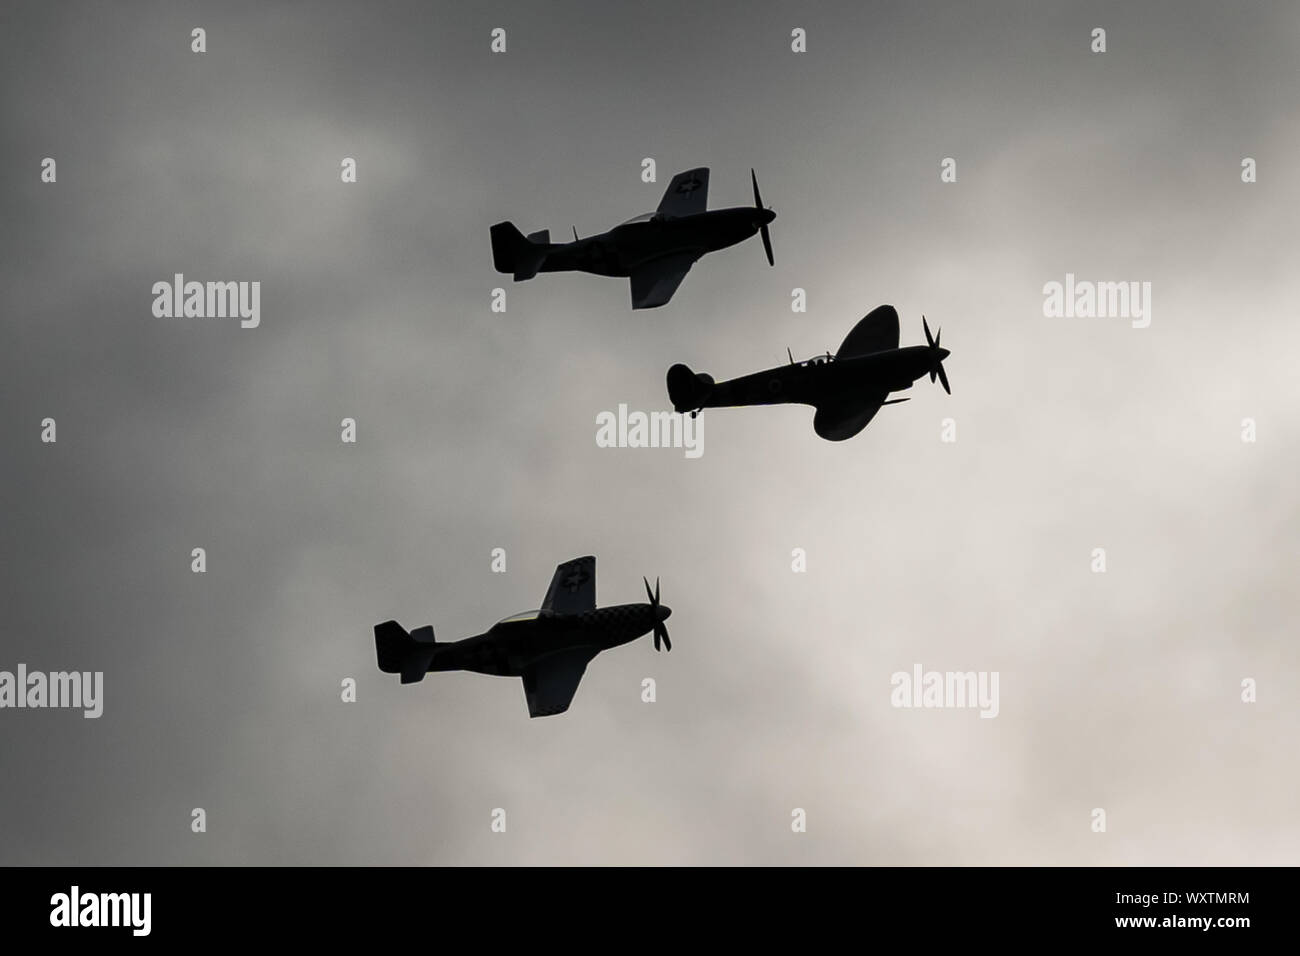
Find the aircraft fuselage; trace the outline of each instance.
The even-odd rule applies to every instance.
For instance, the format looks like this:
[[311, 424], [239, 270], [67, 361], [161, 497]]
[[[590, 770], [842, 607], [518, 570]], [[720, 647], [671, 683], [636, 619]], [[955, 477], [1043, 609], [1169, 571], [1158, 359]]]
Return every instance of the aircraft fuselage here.
[[761, 226], [772, 221], [774, 214], [769, 210], [752, 207], [733, 207], [677, 218], [653, 217], [647, 220], [624, 223], [604, 233], [561, 244], [550, 244], [539, 272], [578, 271], [613, 277], [626, 277], [643, 264], [670, 255], [686, 252], [699, 256], [737, 244], [757, 234]]
[[924, 344], [831, 361], [814, 359], [803, 363], [784, 365], [714, 384], [698, 407], [719, 407], [794, 403], [816, 405], [858, 395], [905, 390], [912, 387], [915, 381], [929, 374], [936, 362], [935, 350]]
[[672, 611], [661, 604], [658, 611], [648, 602], [602, 607], [574, 614], [555, 614], [547, 611], [529, 612], [499, 622], [485, 633], [454, 642], [439, 643], [428, 671], [433, 672], [462, 670], [497, 676], [521, 676], [527, 667], [540, 659], [556, 652], [581, 647], [605, 650], [628, 643], [652, 631], [657, 622], [666, 618]]

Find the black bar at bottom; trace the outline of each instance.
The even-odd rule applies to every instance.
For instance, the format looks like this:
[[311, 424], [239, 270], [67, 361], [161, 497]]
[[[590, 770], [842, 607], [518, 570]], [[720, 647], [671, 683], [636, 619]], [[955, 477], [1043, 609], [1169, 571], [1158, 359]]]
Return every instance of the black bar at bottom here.
[[[0, 915], [6, 940], [63, 936], [85, 944], [116, 938], [211, 942], [252, 940], [335, 944], [344, 939], [398, 943], [417, 934], [433, 946], [475, 931], [484, 945], [517, 934], [539, 946], [565, 946], [581, 940], [614, 942], [725, 939], [729, 947], [751, 940], [772, 945], [774, 932], [808, 933], [814, 939], [836, 931], [867, 945], [899, 934], [929, 943], [950, 939], [985, 941], [1076, 937], [1185, 942], [1195, 937], [1230, 943], [1262, 930], [1270, 935], [1286, 928], [1281, 914], [1295, 871], [1276, 868], [976, 868], [675, 869], [147, 868], [0, 868]], [[594, 929], [613, 936], [586, 937]]]

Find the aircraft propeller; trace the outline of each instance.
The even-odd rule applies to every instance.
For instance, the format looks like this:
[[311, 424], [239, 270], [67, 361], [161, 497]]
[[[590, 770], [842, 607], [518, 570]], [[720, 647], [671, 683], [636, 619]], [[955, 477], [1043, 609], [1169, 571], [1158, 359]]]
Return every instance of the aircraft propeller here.
[[[769, 265], [774, 267], [774, 259], [769, 229], [766, 222], [760, 226], [760, 232]], [[751, 175], [755, 206], [757, 209], [764, 210], [754, 170], [751, 167]]]
[[[655, 649], [659, 652], [661, 639], [665, 650], [671, 651], [671, 644], [666, 627], [656, 614], [656, 621], [653, 632]], [[643, 576], [643, 580], [652, 609], [657, 612], [660, 606], [659, 587], [659, 581], [658, 577], [652, 594], [647, 578]]]
[[[951, 394], [949, 383], [942, 364], [942, 359], [938, 359], [930, 370], [930, 382], [934, 382], [937, 375], [946, 393]], [[937, 335], [932, 336], [928, 324], [923, 314], [923, 326], [928, 346], [932, 349], [940, 349], [941, 328]]]

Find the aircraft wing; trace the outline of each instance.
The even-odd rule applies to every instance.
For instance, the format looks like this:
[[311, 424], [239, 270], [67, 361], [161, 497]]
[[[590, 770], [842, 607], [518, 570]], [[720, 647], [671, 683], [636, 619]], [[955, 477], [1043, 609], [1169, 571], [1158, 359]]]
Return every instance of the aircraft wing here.
[[595, 556], [585, 556], [562, 563], [557, 567], [541, 608], [560, 614], [570, 614], [593, 610], [596, 605], [595, 574]]
[[698, 258], [695, 253], [685, 252], [666, 256], [648, 262], [631, 273], [630, 284], [633, 309], [655, 308], [667, 303]]
[[859, 321], [846, 337], [837, 353], [836, 358], [854, 357], [898, 348], [900, 335], [898, 314], [892, 305], [881, 305], [872, 311]]
[[667, 217], [682, 217], [706, 212], [709, 180], [709, 168], [701, 167], [677, 173], [670, 182], [656, 211]]
[[523, 670], [522, 676], [526, 699], [531, 717], [547, 716], [562, 713], [568, 709], [585, 671], [587, 665], [600, 651], [596, 648], [580, 647], [554, 653], [543, 658]]
[[817, 405], [814, 420], [814, 430], [822, 438], [833, 441], [841, 441], [855, 436], [869, 423], [884, 403], [888, 395], [887, 390], [875, 394]]

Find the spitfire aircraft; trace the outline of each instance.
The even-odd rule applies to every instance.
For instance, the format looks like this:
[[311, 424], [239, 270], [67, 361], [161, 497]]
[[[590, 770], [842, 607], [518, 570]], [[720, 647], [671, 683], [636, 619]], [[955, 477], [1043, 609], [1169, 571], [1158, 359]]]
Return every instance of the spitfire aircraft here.
[[768, 226], [776, 215], [762, 204], [755, 173], [751, 170], [754, 205], [707, 211], [709, 168], [702, 167], [675, 174], [655, 212], [638, 216], [604, 233], [580, 239], [575, 228], [573, 242], [551, 243], [547, 229], [525, 236], [508, 220], [490, 228], [495, 269], [512, 274], [515, 281], [525, 281], [540, 272], [579, 271], [605, 276], [630, 278], [632, 309], [653, 308], [667, 304], [693, 264], [705, 254], [737, 244], [759, 233], [770, 265], [775, 265]]
[[660, 603], [658, 579], [652, 593], [648, 580], [644, 579], [648, 602], [596, 608], [595, 557], [585, 556], [558, 565], [540, 610], [517, 613], [500, 621], [483, 634], [448, 643], [436, 643], [431, 625], [409, 633], [393, 620], [374, 626], [378, 666], [383, 673], [399, 673], [402, 685], [420, 681], [426, 673], [462, 670], [489, 675], [522, 677], [530, 718], [566, 712], [589, 663], [599, 653], [653, 632], [655, 650], [672, 650], [665, 622], [672, 610]]
[[914, 381], [928, 374], [932, 383], [937, 377], [950, 395], [949, 383], [942, 362], [951, 353], [940, 346], [939, 335], [933, 337], [923, 316], [926, 346], [899, 347], [899, 317], [893, 306], [881, 305], [856, 324], [833, 357], [828, 353], [803, 362], [784, 365], [717, 384], [708, 373], [695, 373], [684, 364], [676, 364], [667, 372], [667, 388], [676, 412], [696, 415], [702, 408], [793, 403], [812, 405], [816, 410], [813, 422], [815, 432], [824, 439], [838, 442], [855, 436], [867, 425], [882, 406], [909, 400], [888, 398], [889, 393], [911, 388]]

